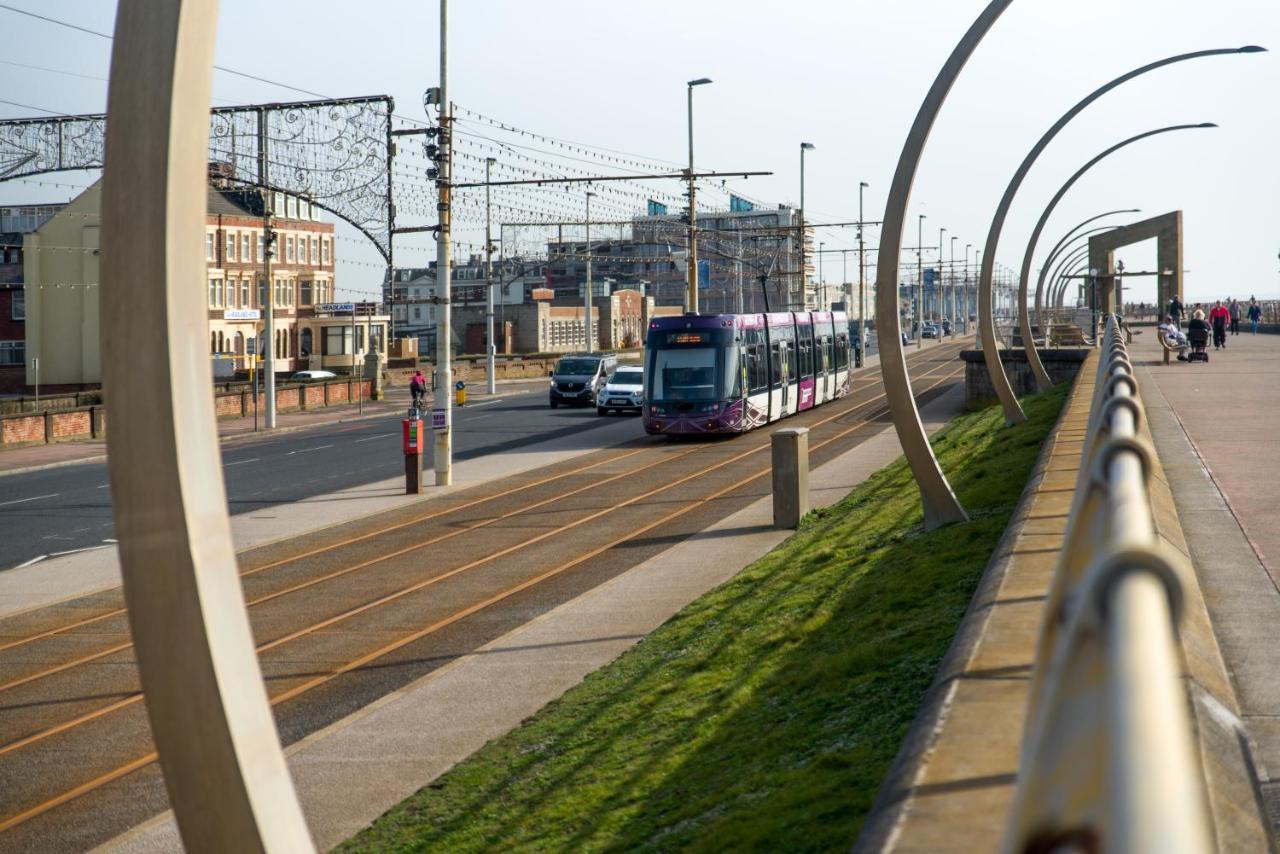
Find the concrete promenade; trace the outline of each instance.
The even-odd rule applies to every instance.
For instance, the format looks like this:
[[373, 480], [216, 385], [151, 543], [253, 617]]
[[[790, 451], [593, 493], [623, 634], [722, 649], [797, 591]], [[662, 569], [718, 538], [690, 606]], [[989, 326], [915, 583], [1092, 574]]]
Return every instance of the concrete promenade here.
[[1280, 625], [1280, 526], [1275, 523], [1280, 502], [1280, 475], [1275, 464], [1280, 458], [1280, 335], [1229, 335], [1225, 351], [1210, 350], [1210, 363], [1162, 363], [1153, 330], [1135, 337], [1132, 352], [1157, 449], [1168, 476], [1193, 561], [1199, 575], [1217, 639], [1233, 682], [1274, 839], [1280, 832], [1280, 647], [1275, 638]]

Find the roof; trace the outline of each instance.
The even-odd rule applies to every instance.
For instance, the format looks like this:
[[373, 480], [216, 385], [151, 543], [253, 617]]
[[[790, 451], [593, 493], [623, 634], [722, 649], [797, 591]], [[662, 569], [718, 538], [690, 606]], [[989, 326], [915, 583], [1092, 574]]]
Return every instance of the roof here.
[[261, 206], [260, 199], [256, 191], [244, 190], [220, 190], [209, 186], [207, 193], [207, 212], [212, 215], [260, 217]]

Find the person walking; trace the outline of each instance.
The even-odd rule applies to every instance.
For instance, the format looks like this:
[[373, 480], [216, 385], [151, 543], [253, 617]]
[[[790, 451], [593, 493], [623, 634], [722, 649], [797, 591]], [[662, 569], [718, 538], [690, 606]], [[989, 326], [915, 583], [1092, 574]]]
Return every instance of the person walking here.
[[1247, 317], [1250, 321], [1253, 335], [1256, 335], [1261, 318], [1261, 307], [1257, 302], [1256, 298], [1251, 297], [1249, 306], [1247, 312]]
[[1233, 298], [1229, 298], [1228, 308], [1230, 323], [1230, 333], [1233, 335], [1238, 335], [1241, 316], [1241, 307], [1240, 302]]
[[1183, 305], [1175, 294], [1170, 301], [1167, 314], [1172, 320], [1174, 326], [1179, 328], [1184, 311]]
[[1222, 300], [1217, 300], [1209, 313], [1209, 319], [1213, 332], [1213, 341], [1215, 349], [1226, 349], [1226, 333], [1229, 316], [1229, 311], [1223, 304]]

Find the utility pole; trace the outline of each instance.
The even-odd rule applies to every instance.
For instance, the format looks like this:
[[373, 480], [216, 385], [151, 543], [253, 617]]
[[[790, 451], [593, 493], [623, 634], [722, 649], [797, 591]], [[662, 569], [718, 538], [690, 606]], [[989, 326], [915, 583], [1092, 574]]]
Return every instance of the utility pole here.
[[688, 168], [687, 174], [688, 188], [688, 252], [687, 291], [685, 303], [686, 312], [697, 314], [699, 309], [696, 228], [696, 198], [694, 160], [693, 125], [693, 89], [697, 86], [709, 84], [713, 81], [708, 78], [700, 78], [687, 83]]
[[745, 313], [744, 303], [743, 264], [743, 249], [741, 229], [740, 221], [735, 229], [737, 240], [737, 259], [736, 264], [737, 290], [737, 313], [741, 314]]
[[437, 301], [441, 310], [437, 331], [436, 378], [435, 408], [442, 411], [443, 426], [434, 424], [437, 416], [433, 413], [434, 440], [433, 463], [436, 486], [449, 486], [452, 481], [452, 464], [451, 325], [451, 182], [452, 148], [451, 109], [447, 91], [447, 0], [440, 0], [440, 85], [438, 94], [440, 153], [437, 181], [439, 228], [437, 235]]
[[951, 281], [950, 294], [951, 297], [949, 315], [951, 323], [951, 337], [954, 339], [956, 335], [955, 296], [956, 279], [955, 262], [955, 248], [958, 237], [954, 236], [951, 239], [950, 250], [949, 269]]
[[807, 142], [800, 142], [800, 203], [799, 214], [800, 264], [798, 290], [799, 294], [798, 307], [793, 304], [797, 302], [794, 297], [788, 302], [794, 303], [788, 306], [788, 310], [801, 311], [805, 310], [805, 280], [807, 269], [807, 228], [805, 216], [805, 155], [806, 151], [815, 149], [815, 145]]
[[857, 230], [859, 261], [859, 344], [865, 357], [867, 351], [865, 322], [866, 310], [865, 257], [863, 201], [863, 191], [870, 186], [867, 182], [859, 182], [859, 212]]
[[826, 288], [824, 270], [824, 264], [825, 242], [820, 241], [819, 244], [819, 295], [820, 293], [818, 310], [826, 310], [822, 307], [826, 304]]
[[[265, 288], [259, 289], [265, 296], [263, 311], [265, 332], [261, 339], [260, 348], [263, 357], [264, 425], [267, 430], [274, 429], [276, 425], [276, 410], [274, 364], [275, 337], [273, 304], [275, 299], [272, 265], [275, 241], [275, 235], [272, 229], [273, 213], [273, 195], [269, 189], [269, 171], [268, 136], [266, 124], [267, 114], [265, 109], [258, 107], [258, 146], [260, 190], [263, 206], [263, 235]], [[225, 252], [225, 235], [218, 235], [219, 242]]]
[[496, 158], [488, 157], [485, 161], [485, 178], [486, 182], [485, 195], [486, 216], [485, 223], [485, 251], [486, 309], [487, 353], [486, 358], [487, 392], [491, 395], [496, 394], [495, 361], [496, 351], [494, 325], [494, 296], [492, 276], [492, 252], [490, 190], [489, 186], [491, 166], [496, 162]]
[[[947, 228], [941, 228], [939, 238], [939, 255], [937, 269], [938, 274], [935, 280], [935, 291], [933, 305], [934, 303], [935, 311], [941, 321], [943, 303], [942, 298], [943, 276], [943, 257], [944, 238]], [[941, 338], [941, 332], [939, 331], [939, 341]]]
[[913, 319], [916, 333], [917, 349], [923, 349], [923, 323], [922, 319], [923, 311], [923, 255], [924, 247], [922, 238], [923, 224], [928, 215], [919, 215], [918, 224], [917, 256], [918, 262], [917, 297]]
[[591, 331], [592, 331], [591, 311], [592, 305], [592, 259], [590, 229], [590, 202], [595, 193], [588, 191], [586, 195], [586, 260], [584, 306], [584, 325], [585, 351], [589, 353], [593, 352]]

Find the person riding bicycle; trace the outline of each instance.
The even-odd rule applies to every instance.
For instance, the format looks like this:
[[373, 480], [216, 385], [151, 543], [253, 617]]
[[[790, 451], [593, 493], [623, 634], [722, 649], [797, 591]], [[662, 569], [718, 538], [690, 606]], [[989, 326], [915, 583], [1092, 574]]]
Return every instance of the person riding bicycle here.
[[425, 378], [421, 370], [417, 370], [410, 383], [410, 389], [414, 408], [421, 408], [426, 392], [426, 383]]

